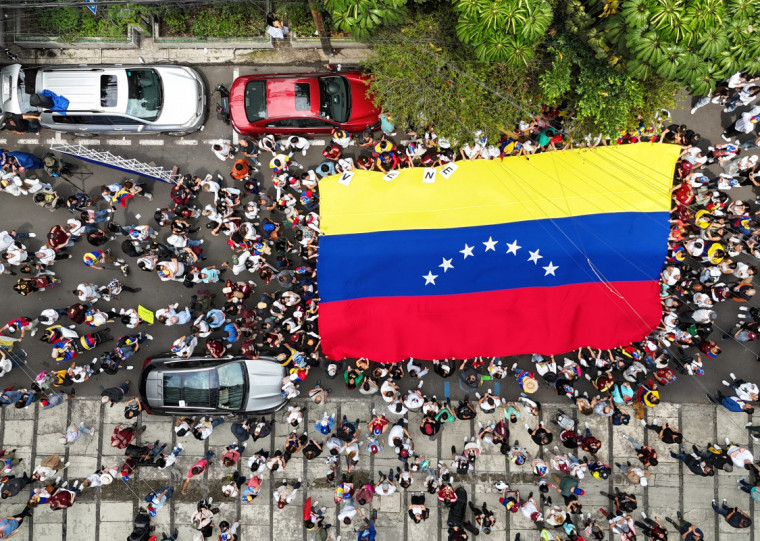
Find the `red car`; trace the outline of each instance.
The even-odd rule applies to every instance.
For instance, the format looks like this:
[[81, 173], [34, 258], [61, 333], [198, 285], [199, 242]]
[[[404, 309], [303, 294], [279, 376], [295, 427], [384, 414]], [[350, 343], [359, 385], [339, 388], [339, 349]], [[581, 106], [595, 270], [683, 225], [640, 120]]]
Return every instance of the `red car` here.
[[359, 132], [377, 123], [380, 112], [366, 95], [367, 87], [366, 76], [359, 71], [347, 71], [315, 74], [259, 75], [241, 76], [234, 80], [230, 92], [230, 109], [232, 126], [241, 134], [256, 135], [267, 133], [283, 135], [294, 134], [327, 134], [335, 128], [341, 128], [349, 132]]

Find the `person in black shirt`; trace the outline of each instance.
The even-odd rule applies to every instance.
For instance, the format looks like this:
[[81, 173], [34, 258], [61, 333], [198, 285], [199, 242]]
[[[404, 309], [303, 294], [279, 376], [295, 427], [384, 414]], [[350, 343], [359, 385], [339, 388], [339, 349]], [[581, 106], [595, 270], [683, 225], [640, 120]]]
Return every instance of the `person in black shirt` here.
[[646, 429], [652, 430], [658, 433], [658, 436], [660, 440], [667, 444], [680, 444], [682, 441], [682, 434], [677, 430], [671, 427], [667, 423], [663, 426], [658, 425], [656, 418], [652, 424], [648, 424], [642, 419], [642, 423]]
[[725, 499], [724, 499], [720, 508], [716, 504], [715, 500], [712, 501], [712, 507], [715, 512], [720, 515], [723, 516], [727, 524], [734, 528], [748, 528], [753, 524], [746, 512], [740, 510], [736, 507], [730, 508], [728, 507]]

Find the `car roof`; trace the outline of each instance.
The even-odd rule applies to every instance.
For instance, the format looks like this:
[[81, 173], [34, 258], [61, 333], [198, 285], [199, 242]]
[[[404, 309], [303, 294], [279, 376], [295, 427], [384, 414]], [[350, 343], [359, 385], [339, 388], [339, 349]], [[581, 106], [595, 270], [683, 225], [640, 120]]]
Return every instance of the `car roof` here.
[[[124, 113], [127, 107], [127, 83], [126, 72], [127, 68], [121, 66], [111, 67], [85, 68], [81, 67], [63, 68], [46, 68], [38, 71], [36, 85], [37, 91], [48, 90], [69, 100], [69, 105], [67, 111], [86, 111]], [[101, 105], [101, 76], [116, 76], [117, 86], [117, 100], [114, 107], [105, 107]]]
[[161, 379], [165, 373], [189, 373], [206, 372], [222, 365], [237, 362], [244, 362], [247, 374], [248, 386], [247, 401], [244, 405], [244, 411], [261, 411], [274, 409], [281, 405], [284, 401], [281, 395], [281, 381], [285, 374], [285, 368], [272, 357], [263, 357], [252, 360], [239, 356], [228, 355], [217, 359], [203, 356], [195, 356], [187, 358], [169, 357], [154, 357], [144, 369], [144, 377], [147, 372], [147, 379], [155, 383], [158, 394], [147, 398], [161, 401], [163, 408], [163, 391], [161, 383]]
[[[318, 77], [300, 77], [298, 78], [287, 78], [267, 80], [266, 83], [267, 105], [267, 114], [268, 118], [286, 117], [298, 117], [319, 116], [320, 102], [320, 97]], [[296, 84], [309, 84], [309, 109], [296, 110]]]

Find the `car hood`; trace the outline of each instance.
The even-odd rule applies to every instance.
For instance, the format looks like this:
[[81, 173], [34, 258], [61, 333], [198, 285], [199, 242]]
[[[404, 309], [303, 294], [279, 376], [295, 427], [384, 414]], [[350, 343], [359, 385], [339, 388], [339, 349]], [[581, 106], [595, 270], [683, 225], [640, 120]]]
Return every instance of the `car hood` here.
[[246, 366], [248, 374], [249, 390], [245, 412], [252, 412], [276, 409], [286, 401], [281, 395], [282, 389], [282, 380], [286, 375], [284, 367], [274, 361], [258, 360], [246, 360]]
[[187, 71], [181, 68], [158, 68], [163, 87], [163, 102], [161, 112], [155, 123], [165, 125], [184, 125], [192, 123], [202, 111], [199, 102], [202, 98], [204, 90], [201, 83]]
[[378, 119], [381, 112], [379, 108], [375, 106], [367, 95], [368, 86], [366, 78], [363, 74], [355, 73], [343, 73], [342, 75], [347, 78], [350, 84], [351, 98], [351, 115], [349, 121], [350, 123], [359, 122], [370, 124], [374, 124]]

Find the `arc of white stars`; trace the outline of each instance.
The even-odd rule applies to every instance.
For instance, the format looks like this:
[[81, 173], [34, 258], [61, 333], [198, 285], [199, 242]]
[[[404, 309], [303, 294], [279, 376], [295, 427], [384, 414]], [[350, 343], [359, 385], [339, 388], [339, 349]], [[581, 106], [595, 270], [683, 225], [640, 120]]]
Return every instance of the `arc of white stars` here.
[[531, 261], [537, 266], [539, 258], [540, 259], [544, 257], [539, 254], [540, 250], [541, 249], [537, 249], [535, 252], [529, 250], [530, 256], [527, 261]]
[[517, 251], [523, 247], [519, 246], [517, 241], [516, 239], [511, 243], [507, 243], [508, 249], [506, 253], [511, 253], [516, 256], [517, 255]]
[[495, 251], [495, 247], [498, 242], [499, 241], [494, 241], [490, 235], [488, 241], [482, 243], [485, 247], [485, 251]]
[[459, 251], [459, 253], [462, 253], [465, 259], [469, 256], [474, 256], [473, 252], [474, 246], [470, 246], [466, 244], [465, 245], [464, 249]]

